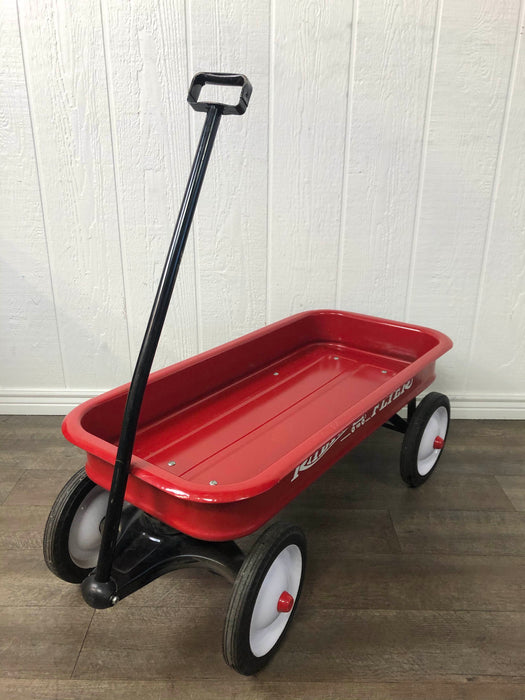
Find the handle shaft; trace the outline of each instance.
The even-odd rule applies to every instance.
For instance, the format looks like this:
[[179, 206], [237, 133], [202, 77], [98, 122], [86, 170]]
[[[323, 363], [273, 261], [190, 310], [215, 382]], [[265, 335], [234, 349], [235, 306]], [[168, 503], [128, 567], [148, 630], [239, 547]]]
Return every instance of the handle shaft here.
[[131, 383], [125, 408], [122, 427], [99, 554], [95, 575], [95, 582], [109, 582], [132, 455], [140, 411], [149, 375], [168, 309], [201, 188], [222, 114], [218, 107], [212, 106], [208, 111], [172, 238], [169, 250]]

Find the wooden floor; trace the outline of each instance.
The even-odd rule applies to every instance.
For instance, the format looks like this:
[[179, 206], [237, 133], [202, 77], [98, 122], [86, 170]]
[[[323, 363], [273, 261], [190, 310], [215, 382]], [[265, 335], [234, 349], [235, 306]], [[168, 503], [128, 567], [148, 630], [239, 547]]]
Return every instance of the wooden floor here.
[[309, 545], [309, 562], [304, 593], [293, 625], [278, 655], [260, 676], [243, 679], [224, 665], [221, 650], [222, 626], [231, 587], [221, 578], [194, 570], [167, 575], [107, 611], [94, 611], [84, 604], [77, 587], [54, 578], [44, 565], [41, 549], [42, 532], [50, 506], [68, 476], [82, 466], [82, 454], [61, 437], [59, 417], [0, 417], [0, 609], [0, 698], [98, 699], [238, 698], [244, 700], [278, 698], [368, 700], [500, 700], [525, 698], [525, 427], [523, 422], [455, 421], [438, 472], [421, 489], [410, 490], [400, 481], [397, 465], [401, 436], [385, 430], [377, 432], [293, 502], [280, 516], [305, 528]]

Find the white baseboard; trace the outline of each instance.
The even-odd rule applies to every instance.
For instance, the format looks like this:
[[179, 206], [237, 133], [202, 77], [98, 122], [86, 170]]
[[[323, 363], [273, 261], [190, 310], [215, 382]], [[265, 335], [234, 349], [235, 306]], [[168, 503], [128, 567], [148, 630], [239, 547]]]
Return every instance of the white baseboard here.
[[465, 396], [455, 396], [451, 394], [449, 396], [451, 403], [451, 412], [453, 417], [459, 419], [525, 419], [525, 395], [503, 395], [489, 394], [483, 395], [477, 394], [473, 394]]
[[[0, 390], [0, 414], [37, 415], [64, 415], [84, 401], [101, 393], [104, 390]], [[460, 419], [525, 419], [525, 395], [470, 394], [461, 396], [450, 395], [453, 417]]]
[[65, 415], [82, 402], [99, 394], [104, 390], [0, 390], [0, 414], [23, 415]]

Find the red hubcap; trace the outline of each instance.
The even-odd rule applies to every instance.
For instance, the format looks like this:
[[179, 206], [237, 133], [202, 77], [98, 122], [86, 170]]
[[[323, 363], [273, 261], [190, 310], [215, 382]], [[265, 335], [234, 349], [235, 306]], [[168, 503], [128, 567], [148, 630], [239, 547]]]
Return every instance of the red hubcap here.
[[292, 595], [290, 595], [287, 591], [283, 591], [280, 597], [277, 605], [277, 609], [279, 613], [286, 613], [290, 612], [292, 608], [294, 603], [294, 599]]
[[444, 444], [444, 440], [442, 437], [438, 436], [437, 436], [434, 441], [433, 445], [434, 449], [438, 449], [440, 450], [443, 448]]

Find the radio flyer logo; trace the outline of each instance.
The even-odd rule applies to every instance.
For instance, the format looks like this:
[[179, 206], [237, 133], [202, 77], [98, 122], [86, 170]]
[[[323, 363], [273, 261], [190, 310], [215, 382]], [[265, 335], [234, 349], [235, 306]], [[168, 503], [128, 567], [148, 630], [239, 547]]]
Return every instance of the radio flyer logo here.
[[400, 387], [376, 404], [370, 412], [366, 412], [350, 425], [345, 428], [323, 445], [299, 465], [296, 468], [292, 477], [291, 481], [297, 479], [300, 473], [309, 469], [325, 456], [326, 453], [337, 443], [341, 442], [350, 437], [360, 428], [379, 413], [385, 410], [392, 402], [396, 400], [408, 390], [412, 387], [414, 381], [412, 377]]

